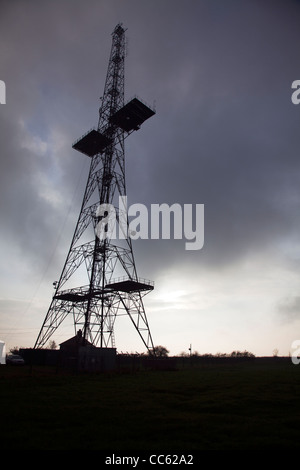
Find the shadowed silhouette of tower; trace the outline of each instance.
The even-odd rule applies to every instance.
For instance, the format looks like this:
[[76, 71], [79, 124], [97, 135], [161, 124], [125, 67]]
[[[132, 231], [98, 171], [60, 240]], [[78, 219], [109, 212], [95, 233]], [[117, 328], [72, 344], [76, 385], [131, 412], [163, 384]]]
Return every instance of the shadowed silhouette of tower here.
[[[156, 113], [136, 97], [124, 105], [125, 29], [118, 23], [112, 34], [112, 45], [104, 91], [100, 108], [98, 126], [90, 131], [73, 144], [73, 148], [83, 153], [91, 159], [89, 174], [77, 223], [66, 260], [59, 280], [55, 285], [55, 291], [49, 308], [35, 344], [35, 348], [42, 348], [67, 317], [72, 318], [76, 334], [81, 330], [83, 339], [95, 346], [103, 348], [115, 348], [114, 326], [116, 317], [121, 314], [128, 316], [148, 351], [153, 350], [153, 343], [143, 303], [143, 297], [154, 288], [154, 283], [138, 277], [132, 248], [132, 241], [128, 233], [128, 217], [125, 203], [118, 205], [118, 201], [126, 201], [124, 139], [139, 128], [143, 122]], [[109, 227], [113, 214], [117, 237], [112, 237]]]

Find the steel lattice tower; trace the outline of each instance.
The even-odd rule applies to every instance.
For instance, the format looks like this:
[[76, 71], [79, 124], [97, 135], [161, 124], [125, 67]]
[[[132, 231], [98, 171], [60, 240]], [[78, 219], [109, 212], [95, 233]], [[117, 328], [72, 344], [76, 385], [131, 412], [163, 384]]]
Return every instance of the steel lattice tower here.
[[[65, 319], [72, 316], [76, 334], [81, 330], [83, 338], [95, 346], [104, 348], [115, 347], [114, 326], [117, 315], [123, 314], [129, 316], [148, 351], [153, 350], [153, 343], [143, 303], [143, 296], [152, 290], [154, 286], [152, 282], [138, 278], [132, 247], [132, 240], [124, 230], [124, 226], [128, 228], [128, 217], [126, 207], [118, 207], [116, 203], [117, 198], [126, 197], [124, 139], [135, 130], [147, 119], [156, 113], [137, 98], [124, 105], [125, 29], [118, 23], [112, 34], [112, 46], [102, 101], [99, 111], [98, 127], [91, 130], [74, 144], [73, 148], [83, 153], [91, 158], [89, 174], [80, 213], [67, 257], [59, 281], [55, 283], [55, 291], [49, 308], [35, 344], [35, 348], [42, 348]], [[116, 217], [116, 223], [120, 229], [118, 241], [111, 239], [108, 233], [101, 237], [98, 230], [101, 220], [107, 221], [107, 213], [99, 212], [99, 207], [105, 207], [105, 204], [114, 205]], [[76, 275], [83, 270], [87, 280], [85, 285], [76, 287]], [[107, 231], [107, 225], [103, 224], [102, 236]]]

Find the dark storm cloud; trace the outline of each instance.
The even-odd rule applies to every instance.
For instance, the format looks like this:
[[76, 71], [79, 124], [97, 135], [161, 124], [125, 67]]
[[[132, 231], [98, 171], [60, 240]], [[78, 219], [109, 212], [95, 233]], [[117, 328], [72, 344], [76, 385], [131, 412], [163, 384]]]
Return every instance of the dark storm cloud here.
[[[128, 195], [131, 202], [154, 203], [205, 203], [205, 247], [199, 253], [184, 252], [184, 242], [142, 241], [135, 243], [144, 263], [151, 262], [153, 271], [167, 265], [186, 260], [214, 265], [229, 263], [277, 244], [282, 238], [299, 229], [299, 167], [297, 151], [300, 143], [298, 128], [300, 111], [290, 101], [292, 80], [299, 79], [297, 57], [299, 5], [293, 2], [251, 2], [191, 1], [142, 2], [138, 1], [38, 2], [4, 2], [1, 24], [1, 77], [7, 84], [7, 106], [1, 110], [1, 179], [2, 205], [5, 237], [12, 236], [20, 250], [26, 242], [26, 257], [45, 257], [46, 246], [53, 246], [57, 236], [57, 229], [64, 217], [82, 166], [80, 154], [75, 155], [71, 148], [72, 142], [96, 123], [99, 101], [104, 86], [112, 29], [119, 20], [128, 28], [129, 48], [126, 69], [126, 94], [129, 99], [135, 92], [149, 102], [156, 101], [157, 114], [126, 142]], [[84, 173], [72, 209], [71, 222], [75, 222], [85, 181]], [[58, 203], [44, 196], [45, 191], [58, 197]], [[32, 139], [25, 149], [23, 140]]]
[[[299, 110], [291, 104], [291, 82], [298, 72], [297, 58], [298, 23], [297, 19], [298, 5], [266, 2], [257, 3], [241, 2], [229, 2], [229, 10], [220, 9], [219, 14], [205, 17], [197, 29], [193, 28], [195, 20], [190, 19], [191, 26], [179, 29], [175, 40], [170, 68], [164, 44], [158, 51], [154, 76], [160, 84], [162, 109], [153, 120], [151, 131], [155, 137], [153, 142], [147, 137], [151, 151], [147, 164], [149, 183], [149, 201], [205, 203], [205, 247], [201, 253], [193, 253], [193, 261], [217, 264], [234, 262], [241, 257], [245, 257], [271, 249], [292, 232], [299, 230], [299, 195], [297, 190], [299, 179]], [[179, 260], [190, 256], [178, 250], [178, 244], [174, 245], [173, 255]], [[171, 25], [165, 33], [166, 41], [170, 38]], [[208, 19], [209, 25], [203, 24]]]
[[[67, 2], [58, 9], [52, 8], [49, 2], [27, 2], [26, 7], [23, 1], [6, 4], [1, 17], [1, 73], [7, 85], [7, 105], [1, 109], [1, 180], [2, 240], [3, 258], [7, 252], [5, 248], [7, 239], [14, 244], [14, 252], [19, 257], [20, 263], [29, 262], [32, 269], [39, 270], [39, 264], [44, 265], [54, 247], [61, 226], [67, 213], [82, 164], [71, 148], [76, 132], [76, 123], [74, 135], [70, 129], [74, 115], [79, 114], [80, 104], [74, 100], [73, 82], [77, 83], [76, 92], [87, 89], [85, 85], [81, 86], [82, 75], [78, 77], [78, 65], [75, 60], [80, 60], [80, 66], [86, 66], [79, 35], [74, 34], [73, 24], [68, 15]], [[73, 6], [73, 14], [77, 12], [75, 2]], [[64, 60], [66, 56], [70, 57], [69, 61]]]

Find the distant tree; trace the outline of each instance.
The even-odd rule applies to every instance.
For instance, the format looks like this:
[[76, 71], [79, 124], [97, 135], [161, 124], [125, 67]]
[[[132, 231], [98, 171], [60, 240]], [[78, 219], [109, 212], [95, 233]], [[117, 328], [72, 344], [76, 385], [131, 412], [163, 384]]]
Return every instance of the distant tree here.
[[153, 355], [155, 355], [157, 357], [168, 357], [169, 351], [168, 349], [163, 346], [159, 345], [160, 346], [155, 346], [151, 352], [148, 354]]
[[233, 351], [230, 355], [230, 357], [247, 357], [252, 358], [256, 356], [252, 353], [245, 350], [245, 351], [242, 352], [238, 351]]
[[238, 351], [232, 351], [230, 355], [232, 357], [238, 357], [242, 355], [243, 354]]
[[188, 357], [189, 355], [190, 354], [185, 351], [183, 351], [178, 355], [181, 357]]
[[58, 349], [57, 348], [57, 343], [56, 345], [55, 341], [51, 340], [53, 341], [49, 341], [49, 349], [54, 350]]
[[276, 347], [273, 351], [273, 357], [277, 357], [279, 352], [279, 351]]
[[254, 354], [245, 350], [243, 353], [243, 356], [246, 357], [254, 358], [255, 356]]
[[190, 352], [182, 351], [179, 355], [179, 357], [185, 357], [198, 356], [196, 357], [200, 356], [199, 352], [197, 351], [192, 352], [192, 355]]
[[10, 348], [10, 350], [9, 350], [11, 354], [18, 354], [19, 352], [19, 347], [18, 347], [14, 346], [16, 347]]

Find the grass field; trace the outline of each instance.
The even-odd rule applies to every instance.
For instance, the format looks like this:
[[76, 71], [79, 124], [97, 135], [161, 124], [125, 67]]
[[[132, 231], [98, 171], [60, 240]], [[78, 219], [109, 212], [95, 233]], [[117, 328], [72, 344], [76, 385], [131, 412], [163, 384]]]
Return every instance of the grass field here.
[[144, 371], [98, 374], [72, 374], [45, 367], [26, 367], [0, 366], [1, 449], [76, 450], [86, 449], [119, 452], [131, 450], [137, 451], [148, 451], [239, 450], [298, 449], [300, 445], [298, 437], [300, 422], [300, 366], [293, 365], [290, 360], [264, 360], [257, 358], [250, 362], [204, 364], [173, 371]]

